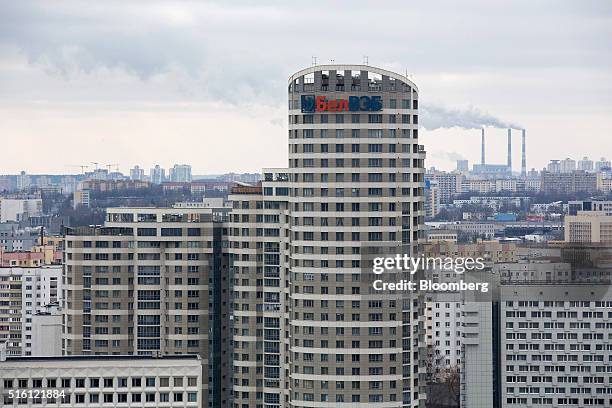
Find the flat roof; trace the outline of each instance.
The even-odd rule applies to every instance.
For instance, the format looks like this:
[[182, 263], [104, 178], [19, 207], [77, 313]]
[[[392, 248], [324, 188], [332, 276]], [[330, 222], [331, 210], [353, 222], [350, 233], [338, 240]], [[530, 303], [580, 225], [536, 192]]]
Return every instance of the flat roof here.
[[108, 360], [112, 361], [117, 360], [201, 360], [200, 356], [197, 354], [168, 354], [157, 357], [146, 355], [73, 355], [51, 356], [7, 356], [6, 362], [33, 361], [104, 361]]

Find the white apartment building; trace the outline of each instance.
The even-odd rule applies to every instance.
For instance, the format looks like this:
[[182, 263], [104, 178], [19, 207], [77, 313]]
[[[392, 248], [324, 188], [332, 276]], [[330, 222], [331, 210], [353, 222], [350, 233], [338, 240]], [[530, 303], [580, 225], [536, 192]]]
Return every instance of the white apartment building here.
[[612, 406], [612, 398], [609, 386], [612, 382], [612, 370], [609, 365], [612, 360], [612, 292], [608, 284], [515, 282], [501, 285], [490, 299], [467, 299], [462, 306], [463, 315], [461, 389], [461, 408], [523, 408]]
[[[0, 360], [0, 400], [2, 407], [121, 407], [198, 408], [202, 407], [202, 363], [199, 355], [168, 355], [161, 357], [120, 355], [94, 356], [22, 357], [5, 357]], [[32, 398], [15, 395], [16, 390], [23, 392], [32, 391], [33, 395], [41, 398]]]
[[29, 355], [34, 356], [58, 356], [62, 355], [62, 345], [61, 341], [62, 331], [62, 310], [58, 305], [46, 307], [31, 316], [31, 347]]
[[461, 192], [472, 192], [481, 194], [485, 194], [494, 193], [496, 190], [496, 185], [495, 180], [481, 179], [467, 179], [462, 181], [461, 186]]
[[159, 165], [155, 165], [155, 167], [150, 169], [150, 176], [149, 176], [151, 183], [156, 184], [160, 184], [165, 181], [166, 177], [165, 176], [165, 169], [161, 168]]
[[600, 160], [595, 163], [595, 170], [596, 172], [600, 172], [605, 169], [609, 169], [611, 166], [611, 161], [606, 159], [603, 156]]
[[559, 166], [560, 164], [560, 172], [563, 173], [571, 173], [576, 170], [576, 161], [572, 159], [568, 158], [564, 158], [566, 159], [560, 161]]
[[525, 179], [525, 191], [530, 192], [539, 192], [541, 189], [541, 178], [537, 177], [537, 178], [528, 177], [530, 178]]
[[612, 407], [612, 394], [609, 389], [612, 382], [612, 293], [608, 285], [503, 285], [500, 290], [500, 344], [499, 379], [501, 408], [558, 407], [562, 406], [583, 407], [597, 406], [602, 407]]
[[450, 294], [438, 295], [427, 301], [426, 306], [426, 314], [427, 318], [426, 325], [426, 334], [429, 351], [434, 353], [434, 358], [438, 368], [461, 367], [461, 351], [462, 321], [462, 306], [461, 297], [459, 293]]
[[457, 231], [433, 229], [426, 231], [426, 239], [428, 243], [433, 243], [441, 241], [447, 241], [456, 243], [458, 235]]
[[[62, 299], [62, 267], [58, 265], [52, 265], [34, 268], [18, 267], [0, 268], [0, 341], [7, 341], [6, 353], [12, 356], [31, 355], [34, 340], [33, 327], [33, 316], [40, 311], [44, 311], [46, 306], [59, 303]], [[49, 341], [59, 341], [59, 339], [50, 339]]]
[[[434, 181], [437, 183], [440, 194], [440, 199], [441, 203], [451, 203], [455, 195], [464, 191], [462, 181], [464, 177], [461, 173], [449, 173], [440, 171], [437, 171], [426, 174], [426, 179]], [[470, 189], [465, 191], [471, 191]]]
[[192, 168], [190, 165], [182, 164], [176, 164], [170, 169], [169, 173], [170, 181], [175, 182], [192, 182]]
[[489, 239], [494, 238], [495, 232], [498, 227], [497, 225], [492, 223], [470, 222], [464, 222], [459, 221], [455, 222], [451, 222], [442, 224], [444, 229], [460, 231], [470, 234], [484, 237], [485, 239]]
[[22, 220], [26, 215], [32, 217], [38, 216], [42, 215], [42, 198], [0, 198], [0, 222], [14, 221], [18, 222]]
[[132, 180], [139, 181], [144, 180], [144, 169], [141, 168], [137, 165], [130, 169], [130, 179]]
[[592, 160], [585, 156], [583, 159], [579, 160], [577, 164], [577, 169], [590, 172], [594, 170], [594, 164]]

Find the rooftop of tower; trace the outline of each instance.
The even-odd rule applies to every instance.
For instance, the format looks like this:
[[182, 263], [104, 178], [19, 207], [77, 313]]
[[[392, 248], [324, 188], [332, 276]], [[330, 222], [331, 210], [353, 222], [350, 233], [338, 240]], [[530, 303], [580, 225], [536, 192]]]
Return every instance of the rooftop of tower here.
[[293, 83], [296, 79], [300, 78], [306, 75], [312, 74], [319, 71], [335, 71], [337, 72], [352, 71], [362, 72], [363, 71], [384, 76], [398, 80], [411, 86], [414, 90], [418, 92], [418, 87], [406, 76], [391, 71], [376, 67], [360, 64], [326, 64], [324, 65], [316, 65], [300, 70], [289, 77], [288, 82], [289, 84]]

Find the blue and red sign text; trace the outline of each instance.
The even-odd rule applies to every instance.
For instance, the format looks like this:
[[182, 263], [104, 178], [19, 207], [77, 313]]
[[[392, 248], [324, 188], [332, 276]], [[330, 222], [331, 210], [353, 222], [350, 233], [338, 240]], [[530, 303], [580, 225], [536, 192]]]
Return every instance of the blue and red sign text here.
[[328, 112], [342, 112], [347, 111], [351, 112], [366, 111], [378, 111], [383, 110], [381, 96], [349, 96], [348, 99], [329, 99], [325, 96], [303, 95], [301, 97], [301, 113]]

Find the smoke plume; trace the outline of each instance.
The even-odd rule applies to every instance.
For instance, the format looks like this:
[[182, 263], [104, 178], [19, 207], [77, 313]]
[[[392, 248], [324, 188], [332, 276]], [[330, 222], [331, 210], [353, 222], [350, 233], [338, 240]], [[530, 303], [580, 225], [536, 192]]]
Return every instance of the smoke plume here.
[[467, 129], [479, 129], [485, 127], [505, 128], [522, 129], [522, 126], [514, 123], [503, 121], [496, 117], [471, 106], [466, 109], [453, 109], [432, 105], [421, 106], [421, 121], [420, 125], [425, 129], [432, 130], [443, 128], [450, 128], [457, 127]]

